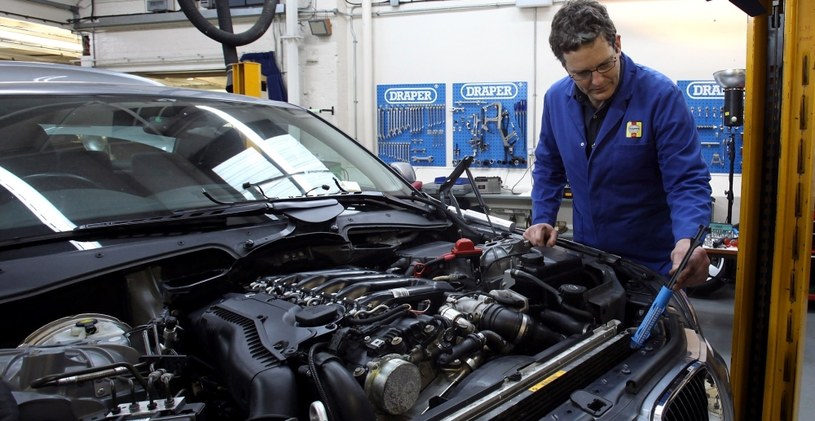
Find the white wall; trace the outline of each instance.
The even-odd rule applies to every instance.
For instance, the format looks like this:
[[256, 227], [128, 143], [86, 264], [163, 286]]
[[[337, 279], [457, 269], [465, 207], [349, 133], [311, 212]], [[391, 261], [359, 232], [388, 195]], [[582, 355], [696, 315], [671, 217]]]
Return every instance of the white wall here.
[[[96, 31], [92, 33], [93, 41], [91, 49], [94, 67], [101, 67], [126, 72], [164, 72], [224, 70], [224, 57], [219, 43], [207, 37], [191, 25], [192, 24], [144, 29], [112, 30]], [[276, 50], [273, 36], [267, 35], [250, 45], [238, 47], [238, 55], [249, 52], [264, 52]], [[247, 23], [235, 23], [234, 33], [241, 33], [252, 25]]]

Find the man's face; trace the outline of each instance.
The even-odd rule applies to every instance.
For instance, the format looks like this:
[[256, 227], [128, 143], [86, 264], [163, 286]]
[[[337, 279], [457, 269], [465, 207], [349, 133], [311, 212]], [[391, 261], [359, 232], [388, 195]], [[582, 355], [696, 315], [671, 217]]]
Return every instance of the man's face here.
[[619, 57], [620, 49], [620, 36], [617, 34], [613, 48], [603, 37], [597, 37], [593, 43], [585, 45], [573, 52], [563, 53], [564, 67], [580, 90], [587, 95], [592, 105], [596, 108], [611, 97], [619, 83], [620, 73]]

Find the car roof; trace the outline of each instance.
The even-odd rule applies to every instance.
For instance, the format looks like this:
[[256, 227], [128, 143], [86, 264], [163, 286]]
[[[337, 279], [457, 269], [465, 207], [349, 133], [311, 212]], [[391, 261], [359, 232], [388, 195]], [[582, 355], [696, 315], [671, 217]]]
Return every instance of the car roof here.
[[230, 101], [239, 101], [249, 103], [259, 103], [287, 108], [301, 108], [285, 102], [231, 93], [168, 86], [147, 78], [111, 70], [59, 64], [12, 61], [0, 61], [0, 95], [103, 95], [107, 94], [138, 95], [154, 95]]
[[12, 61], [0, 61], [0, 83], [5, 82], [67, 82], [106, 83], [148, 86], [164, 86], [160, 83], [147, 78], [124, 73], [101, 69], [61, 64]]

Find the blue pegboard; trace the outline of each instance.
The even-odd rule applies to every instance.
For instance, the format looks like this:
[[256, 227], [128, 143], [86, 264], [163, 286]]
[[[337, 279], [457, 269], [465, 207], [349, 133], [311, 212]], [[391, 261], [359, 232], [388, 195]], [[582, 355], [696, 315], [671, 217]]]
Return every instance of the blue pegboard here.
[[377, 85], [377, 140], [378, 156], [387, 163], [398, 162], [407, 162], [415, 166], [446, 166], [446, 85], [441, 83], [433, 84], [413, 84]]
[[711, 173], [729, 173], [730, 159], [728, 148], [728, 144], [731, 138], [735, 145], [734, 173], [741, 174], [742, 168], [743, 126], [728, 127], [723, 124], [724, 91], [714, 80], [677, 81], [678, 86], [682, 90], [689, 109], [694, 118], [702, 147], [702, 153]]
[[523, 82], [486, 82], [482, 83], [453, 83], [453, 102], [451, 108], [453, 122], [453, 157], [452, 164], [456, 165], [465, 156], [475, 156], [473, 167], [482, 167], [525, 168], [527, 163], [526, 155], [527, 101], [527, 84]]

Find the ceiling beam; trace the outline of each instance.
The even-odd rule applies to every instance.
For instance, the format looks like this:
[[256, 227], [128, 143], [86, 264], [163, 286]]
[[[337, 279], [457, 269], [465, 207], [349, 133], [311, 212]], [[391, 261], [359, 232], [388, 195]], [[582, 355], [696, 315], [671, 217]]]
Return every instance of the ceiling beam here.
[[59, 2], [52, 0], [28, 0], [29, 2], [36, 3], [46, 6], [55, 8], [69, 11], [74, 14], [78, 14], [79, 9], [77, 5], [73, 5]]
[[[93, 21], [83, 20], [74, 22], [74, 29], [80, 31], [94, 29], [160, 24], [175, 23], [189, 23], [188, 19], [183, 12], [165, 12], [163, 13], [155, 13], [103, 16], [94, 17]], [[250, 8], [235, 8], [231, 9], [231, 16], [238, 19], [243, 18], [260, 16], [262, 8], [256, 7]], [[206, 9], [201, 11], [202, 16], [210, 20], [217, 20], [217, 13], [215, 9]]]

